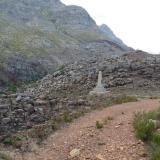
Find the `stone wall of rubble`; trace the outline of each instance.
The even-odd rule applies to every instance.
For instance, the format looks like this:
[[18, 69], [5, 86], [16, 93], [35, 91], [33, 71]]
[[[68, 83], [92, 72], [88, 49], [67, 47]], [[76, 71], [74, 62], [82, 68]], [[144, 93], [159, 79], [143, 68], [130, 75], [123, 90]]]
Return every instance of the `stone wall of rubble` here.
[[72, 101], [70, 101], [67, 99], [61, 100], [57, 98], [51, 99], [46, 99], [41, 97], [41, 99], [40, 100], [37, 96], [36, 98], [30, 95], [22, 94], [13, 94], [9, 95], [1, 95], [0, 100], [0, 135], [3, 137], [2, 135], [6, 135], [12, 133], [14, 133], [18, 131], [27, 129], [31, 128], [36, 124], [44, 123], [46, 121], [65, 112], [71, 111], [79, 109], [83, 109], [82, 107], [89, 105], [87, 101], [81, 99]]

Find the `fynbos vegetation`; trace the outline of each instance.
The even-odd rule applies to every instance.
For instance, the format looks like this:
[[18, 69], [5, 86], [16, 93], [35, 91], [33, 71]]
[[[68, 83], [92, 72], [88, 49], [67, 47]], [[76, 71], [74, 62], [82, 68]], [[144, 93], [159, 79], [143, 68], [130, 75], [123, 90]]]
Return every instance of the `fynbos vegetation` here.
[[160, 158], [160, 134], [158, 130], [156, 129], [155, 124], [150, 120], [160, 120], [160, 109], [154, 111], [146, 113], [147, 112], [140, 112], [135, 114], [134, 121], [134, 126], [137, 138], [141, 139], [142, 141], [146, 142], [147, 146], [148, 144], [150, 149], [151, 155], [151, 160], [159, 160]]

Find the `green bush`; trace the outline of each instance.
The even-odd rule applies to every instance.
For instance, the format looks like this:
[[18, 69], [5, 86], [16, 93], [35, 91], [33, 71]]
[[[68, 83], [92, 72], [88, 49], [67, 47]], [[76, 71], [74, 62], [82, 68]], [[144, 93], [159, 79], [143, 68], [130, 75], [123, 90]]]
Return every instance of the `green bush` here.
[[102, 123], [98, 121], [96, 121], [96, 128], [99, 129], [103, 128], [104, 127], [103, 123]]
[[144, 141], [147, 141], [151, 139], [153, 135], [154, 129], [155, 131], [154, 125], [151, 121], [150, 123], [148, 117], [147, 119], [148, 115], [145, 113], [137, 113], [135, 116], [134, 123], [134, 127], [136, 131], [136, 136], [140, 139]]
[[153, 151], [152, 155], [151, 156], [151, 160], [160, 160], [160, 146], [158, 147], [156, 147]]
[[11, 137], [8, 137], [4, 139], [3, 143], [6, 145], [13, 145], [13, 141]]
[[17, 89], [17, 85], [13, 84], [11, 84], [9, 85], [7, 90], [11, 92], [16, 93]]
[[25, 137], [19, 136], [21, 135], [17, 135], [15, 136], [11, 136], [4, 139], [3, 144], [8, 145], [10, 145], [16, 148], [21, 148], [22, 144], [23, 141]]
[[148, 120], [152, 119], [155, 120], [159, 120], [160, 118], [160, 109], [154, 111], [146, 113], [144, 112], [140, 113], [140, 112], [135, 114], [134, 119], [134, 126], [137, 138], [141, 139], [142, 141], [147, 142], [147, 146], [148, 144], [151, 151], [151, 160], [160, 160], [160, 133], [156, 130], [154, 124]]
[[153, 133], [152, 136], [152, 142], [157, 145], [160, 145], [160, 133]]

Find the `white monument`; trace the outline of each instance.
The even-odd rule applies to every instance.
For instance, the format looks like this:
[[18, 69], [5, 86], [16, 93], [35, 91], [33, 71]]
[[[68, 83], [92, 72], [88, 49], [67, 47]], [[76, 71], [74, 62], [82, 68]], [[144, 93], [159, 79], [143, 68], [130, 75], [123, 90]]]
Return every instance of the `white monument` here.
[[99, 95], [108, 93], [108, 90], [107, 92], [102, 83], [102, 73], [103, 72], [99, 71], [98, 78], [97, 86], [93, 89], [94, 90], [90, 92], [90, 95], [94, 95], [95, 94]]

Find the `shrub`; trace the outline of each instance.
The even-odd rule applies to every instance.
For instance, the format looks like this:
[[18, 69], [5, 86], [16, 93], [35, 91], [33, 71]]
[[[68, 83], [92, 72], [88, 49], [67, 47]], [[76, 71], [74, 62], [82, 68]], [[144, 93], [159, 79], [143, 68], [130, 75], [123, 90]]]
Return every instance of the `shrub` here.
[[150, 156], [152, 157], [151, 160], [160, 160], [160, 146], [158, 147], [156, 147], [153, 151], [152, 155]]
[[69, 112], [65, 112], [63, 115], [63, 118], [64, 122], [68, 123], [72, 122], [73, 119]]
[[11, 145], [16, 148], [21, 148], [23, 140], [26, 138], [24, 137], [23, 137], [17, 134], [16, 136], [10, 136], [4, 139], [3, 144], [7, 145]]
[[109, 116], [106, 118], [110, 121], [112, 121], [114, 118], [110, 116]]
[[7, 90], [11, 92], [16, 93], [17, 89], [17, 85], [13, 84], [11, 84], [9, 85]]
[[13, 145], [13, 142], [11, 138], [9, 137], [8, 137], [4, 139], [3, 143], [6, 145]]
[[160, 145], [160, 133], [153, 133], [152, 136], [152, 142], [157, 145]]
[[144, 141], [146, 141], [150, 140], [153, 134], [154, 130], [155, 130], [154, 125], [151, 121], [150, 123], [148, 117], [147, 119], [148, 115], [145, 113], [138, 113], [135, 115], [134, 122], [134, 127], [136, 131], [136, 136], [140, 139]]
[[56, 121], [52, 120], [49, 122], [52, 129], [54, 131], [58, 129], [58, 123]]
[[72, 119], [76, 119], [82, 116], [84, 116], [85, 112], [83, 111], [80, 111], [73, 113], [72, 117], [74, 118]]
[[151, 160], [160, 160], [160, 134], [155, 128], [153, 123], [148, 120], [152, 119], [155, 120], [159, 120], [160, 118], [160, 109], [154, 111], [146, 113], [140, 113], [140, 112], [135, 114], [134, 121], [134, 127], [136, 132], [136, 136], [143, 141], [147, 142], [147, 144], [151, 150]]
[[109, 116], [103, 119], [103, 124], [106, 125], [108, 124], [108, 122], [113, 120], [113, 117]]
[[120, 104], [125, 103], [138, 101], [137, 97], [133, 96], [129, 96], [124, 95], [117, 97], [113, 100], [114, 105], [115, 104]]
[[3, 153], [0, 153], [0, 160], [11, 160], [13, 159], [9, 156]]
[[96, 128], [99, 129], [103, 128], [104, 127], [103, 123], [102, 123], [98, 121], [96, 121]]
[[150, 99], [159, 99], [159, 97], [157, 96], [151, 96]]

